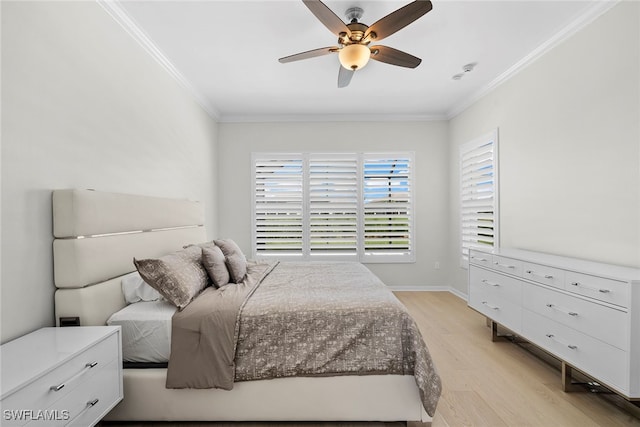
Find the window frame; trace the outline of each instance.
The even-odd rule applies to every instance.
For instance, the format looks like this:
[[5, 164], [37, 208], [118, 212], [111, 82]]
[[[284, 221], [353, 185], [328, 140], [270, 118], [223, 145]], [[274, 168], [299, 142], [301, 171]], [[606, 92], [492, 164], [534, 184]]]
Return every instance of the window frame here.
[[[251, 152], [251, 196], [252, 200], [251, 224], [252, 254], [255, 259], [280, 259], [290, 261], [356, 261], [364, 263], [414, 263], [416, 259], [415, 250], [415, 240], [417, 235], [415, 229], [415, 214], [416, 208], [415, 193], [415, 153], [406, 151], [392, 152], [373, 152], [369, 153], [355, 152], [314, 152], [297, 153], [285, 152]], [[352, 254], [340, 254], [329, 251], [312, 253], [310, 245], [311, 228], [310, 173], [310, 163], [314, 157], [325, 159], [351, 159], [356, 161], [357, 199], [357, 241], [356, 252]], [[275, 161], [289, 159], [303, 160], [303, 205], [302, 250], [298, 252], [280, 253], [267, 253], [258, 250], [257, 213], [257, 162], [266, 160]], [[365, 161], [375, 159], [406, 159], [409, 168], [408, 177], [409, 198], [408, 202], [409, 220], [408, 230], [409, 240], [409, 247], [405, 252], [391, 253], [377, 253], [365, 251], [364, 232], [365, 228], [364, 221], [365, 204], [364, 197], [364, 165]]]
[[[460, 266], [464, 268], [468, 268], [468, 251], [475, 249], [487, 250], [489, 247], [491, 252], [495, 252], [500, 246], [500, 210], [499, 195], [500, 191], [499, 178], [499, 134], [497, 128], [489, 132], [461, 145], [459, 149], [458, 161], [459, 167], [459, 223], [458, 230], [459, 234], [458, 243], [458, 248], [460, 256]], [[492, 144], [492, 175], [493, 219], [493, 242], [491, 246], [487, 245], [481, 245], [465, 244], [465, 233], [463, 228], [464, 218], [464, 208], [465, 208], [463, 196], [464, 155], [480, 148], [488, 144]]]

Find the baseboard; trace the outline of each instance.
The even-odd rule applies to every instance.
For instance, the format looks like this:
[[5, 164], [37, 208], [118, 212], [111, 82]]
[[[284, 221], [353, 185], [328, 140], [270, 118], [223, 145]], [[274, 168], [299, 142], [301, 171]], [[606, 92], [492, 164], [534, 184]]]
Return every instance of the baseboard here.
[[448, 286], [429, 286], [407, 285], [386, 285], [392, 292], [412, 291], [410, 292], [449, 292], [463, 300], [467, 302], [467, 295], [456, 289], [452, 287]]

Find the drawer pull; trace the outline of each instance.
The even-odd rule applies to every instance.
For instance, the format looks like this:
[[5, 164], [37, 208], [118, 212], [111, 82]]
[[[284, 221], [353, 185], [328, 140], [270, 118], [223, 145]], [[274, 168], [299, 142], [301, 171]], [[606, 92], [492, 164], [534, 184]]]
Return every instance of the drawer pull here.
[[89, 409], [96, 405], [99, 401], [99, 399], [97, 398], [87, 402], [84, 408], [74, 417], [65, 425], [67, 426], [74, 425], [75, 420], [77, 419]]
[[562, 341], [557, 339], [554, 334], [546, 334], [546, 337], [560, 344], [564, 345], [570, 349], [575, 350], [577, 350], [578, 347], [577, 346], [572, 344], [568, 344]]
[[496, 261], [494, 264], [495, 265], [502, 267], [511, 269], [515, 269], [517, 267], [514, 265], [512, 265], [500, 263]]
[[531, 275], [534, 276], [546, 279], [553, 279], [554, 276], [552, 275], [546, 275], [538, 274], [534, 272], [531, 270], [527, 270], [526, 273]]
[[482, 301], [482, 304], [486, 306], [491, 309], [495, 310], [499, 310], [499, 307], [488, 304], [488, 302], [486, 301]]
[[483, 283], [487, 285], [489, 285], [495, 287], [499, 287], [500, 285], [500, 284], [489, 281], [490, 280], [483, 279], [482, 282]]
[[88, 370], [98, 365], [98, 361], [94, 361], [92, 362], [86, 363], [83, 369], [79, 372], [65, 381], [57, 385], [54, 385], [50, 387], [50, 391], [58, 392], [59, 391], [65, 387], [65, 384], [74, 380]]
[[578, 316], [578, 313], [561, 308], [553, 304], [549, 303], [545, 305], [549, 308], [551, 308], [566, 314], [573, 317]]
[[572, 282], [571, 284], [572, 286], [581, 287], [588, 290], [595, 291], [602, 293], [609, 293], [612, 291], [608, 289], [594, 288], [583, 285], [578, 282]]
[[481, 262], [485, 262], [489, 261], [485, 258], [483, 258], [472, 256], [471, 258], [475, 260], [477, 260]]

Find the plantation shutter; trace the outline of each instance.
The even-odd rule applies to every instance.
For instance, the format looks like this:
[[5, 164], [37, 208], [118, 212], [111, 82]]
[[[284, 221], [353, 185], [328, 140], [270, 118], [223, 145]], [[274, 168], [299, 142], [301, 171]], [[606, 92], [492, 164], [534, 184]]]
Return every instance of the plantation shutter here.
[[412, 156], [407, 155], [399, 156], [374, 156], [365, 154], [363, 162], [363, 175], [364, 251], [365, 259], [383, 256], [401, 256], [409, 258], [413, 256], [412, 246], [413, 208], [412, 185]]
[[354, 260], [371, 263], [414, 262], [413, 237], [413, 153], [360, 154], [356, 153], [252, 153], [252, 164], [254, 173], [253, 188], [253, 217], [252, 232], [254, 257], [291, 257], [307, 260], [319, 259]]
[[310, 154], [309, 159], [309, 248], [311, 256], [324, 254], [357, 256], [358, 242], [357, 236], [358, 226], [358, 170], [357, 157], [353, 155], [344, 155]]
[[475, 249], [491, 250], [497, 246], [497, 205], [497, 131], [461, 146], [460, 158], [461, 182], [460, 194], [461, 230], [461, 254], [463, 262], [468, 261], [468, 249]]
[[259, 158], [254, 160], [254, 238], [256, 254], [267, 255], [283, 254], [288, 255], [303, 255], [303, 161], [302, 156], [291, 156], [280, 155], [274, 160]]

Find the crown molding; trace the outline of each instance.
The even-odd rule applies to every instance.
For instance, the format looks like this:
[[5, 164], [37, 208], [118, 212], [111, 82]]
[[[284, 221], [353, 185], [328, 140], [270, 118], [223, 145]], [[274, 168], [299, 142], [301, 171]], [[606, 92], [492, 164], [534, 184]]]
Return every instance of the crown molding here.
[[572, 22], [527, 55], [488, 84], [464, 100], [452, 107], [446, 114], [447, 119], [452, 119], [461, 113], [502, 84], [513, 77], [521, 71], [526, 68], [545, 54], [590, 24], [622, 0], [600, 0], [589, 8]]
[[328, 114], [310, 114], [270, 115], [230, 114], [222, 115], [177, 69], [172, 63], [120, 5], [118, 0], [96, 0], [98, 4], [140, 44], [146, 52], [158, 62], [178, 83], [192, 95], [197, 103], [215, 120], [222, 123], [281, 122], [347, 122], [351, 121], [370, 122], [380, 121], [393, 122], [410, 122], [451, 120], [541, 57], [591, 23], [622, 0], [599, 0], [571, 23], [535, 49], [495, 79], [462, 101], [456, 104], [444, 114], [399, 114], [346, 115]]
[[138, 25], [135, 21], [120, 5], [117, 0], [96, 0], [99, 5], [119, 24], [123, 27], [130, 36], [139, 43], [148, 54], [153, 58], [185, 89], [193, 96], [195, 100], [207, 113], [211, 117], [215, 120], [219, 120], [220, 115], [216, 108], [208, 101], [206, 97], [193, 87], [189, 81], [181, 74], [173, 64]]
[[294, 122], [416, 122], [439, 121], [448, 120], [447, 116], [443, 114], [439, 115], [403, 114], [357, 114], [353, 115], [337, 114], [294, 114], [282, 115], [278, 114], [268, 115], [270, 114], [254, 115], [241, 114], [235, 115], [221, 115], [217, 120], [222, 123], [261, 123]]

